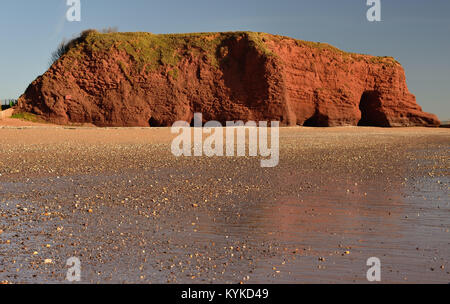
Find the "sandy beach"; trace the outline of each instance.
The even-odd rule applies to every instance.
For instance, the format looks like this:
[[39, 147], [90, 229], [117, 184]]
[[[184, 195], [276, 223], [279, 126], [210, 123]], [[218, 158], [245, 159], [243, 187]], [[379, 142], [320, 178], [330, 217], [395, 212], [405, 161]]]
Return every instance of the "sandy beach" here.
[[261, 168], [258, 157], [176, 157], [171, 154], [170, 143], [174, 136], [168, 128], [85, 128], [20, 124], [0, 126], [0, 281], [7, 283], [65, 282], [67, 258], [78, 257], [83, 265], [81, 283], [366, 283], [367, 258], [378, 257], [382, 264], [382, 283], [450, 283], [450, 206], [449, 202], [450, 164], [450, 130], [419, 128], [284, 128], [280, 130], [280, 162], [276, 168]]

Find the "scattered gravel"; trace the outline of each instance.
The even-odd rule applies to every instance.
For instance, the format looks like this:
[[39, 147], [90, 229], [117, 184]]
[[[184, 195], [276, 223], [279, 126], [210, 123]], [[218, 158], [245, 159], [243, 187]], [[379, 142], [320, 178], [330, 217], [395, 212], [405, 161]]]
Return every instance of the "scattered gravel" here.
[[258, 158], [244, 157], [207, 158], [203, 157], [175, 158], [170, 151], [171, 135], [169, 129], [122, 129], [45, 127], [0, 127], [0, 282], [8, 283], [65, 282], [67, 258], [78, 257], [82, 265], [82, 283], [299, 283], [366, 282], [367, 259], [374, 256], [382, 260], [382, 282], [449, 283], [450, 238], [449, 171], [450, 131], [446, 129], [310, 128], [286, 128], [281, 130], [279, 167], [262, 169]]

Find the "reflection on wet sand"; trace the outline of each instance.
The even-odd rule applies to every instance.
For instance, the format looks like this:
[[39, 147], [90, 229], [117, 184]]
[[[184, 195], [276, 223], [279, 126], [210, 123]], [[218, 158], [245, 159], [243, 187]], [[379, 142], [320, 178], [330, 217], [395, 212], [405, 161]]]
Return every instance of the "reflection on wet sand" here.
[[[350, 183], [356, 178], [340, 176], [342, 183], [324, 182], [322, 187], [314, 193], [299, 193], [297, 197], [290, 197], [278, 198], [269, 202], [265, 201], [254, 204], [242, 202], [241, 205], [253, 206], [249, 208], [242, 208], [238, 214], [233, 209], [230, 213], [220, 212], [213, 214], [208, 212], [198, 215], [200, 224], [193, 237], [197, 240], [204, 238], [214, 241], [221, 241], [224, 237], [239, 238], [247, 237], [262, 242], [276, 242], [278, 247], [283, 247], [288, 254], [282, 258], [284, 263], [290, 260], [287, 275], [292, 279], [302, 282], [305, 274], [309, 274], [311, 280], [319, 269], [314, 269], [307, 260], [299, 259], [295, 262], [289, 257], [290, 253], [295, 252], [302, 257], [320, 257], [325, 256], [324, 260], [332, 260], [341, 261], [349, 250], [353, 260], [357, 255], [362, 264], [356, 267], [363, 269], [364, 263], [361, 248], [375, 252], [387, 251], [389, 239], [401, 247], [402, 229], [400, 223], [405, 203], [401, 195], [404, 191], [404, 185], [392, 182], [386, 185]], [[271, 257], [267, 263], [263, 261], [259, 263], [263, 269], [275, 263], [276, 258]], [[365, 272], [361, 272], [361, 278], [364, 278]], [[262, 276], [261, 282], [265, 280], [267, 276]], [[317, 266], [316, 260], [312, 265]], [[390, 191], [383, 191], [387, 187]], [[320, 278], [320, 274], [314, 277]]]

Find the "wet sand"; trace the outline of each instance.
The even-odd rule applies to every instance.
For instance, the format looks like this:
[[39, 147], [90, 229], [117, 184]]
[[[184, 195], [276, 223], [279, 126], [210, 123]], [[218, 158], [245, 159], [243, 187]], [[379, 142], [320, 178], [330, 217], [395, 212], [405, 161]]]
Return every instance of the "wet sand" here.
[[382, 283], [450, 283], [450, 207], [449, 203], [450, 133], [449, 129], [311, 128], [284, 128], [280, 134], [280, 164], [275, 168], [261, 168], [258, 158], [245, 157], [213, 158], [202, 157], [176, 158], [170, 152], [171, 135], [169, 129], [117, 129], [71, 128], [48, 126], [23, 127], [9, 126], [0, 129], [0, 281], [11, 283], [64, 283], [67, 269], [66, 260], [73, 256], [81, 258], [83, 283], [366, 283], [367, 258], [378, 257], [382, 265]]

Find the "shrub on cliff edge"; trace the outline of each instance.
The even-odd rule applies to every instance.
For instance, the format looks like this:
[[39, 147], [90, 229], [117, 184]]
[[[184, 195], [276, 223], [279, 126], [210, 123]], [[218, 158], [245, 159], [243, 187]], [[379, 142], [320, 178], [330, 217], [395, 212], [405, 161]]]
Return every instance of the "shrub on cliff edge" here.
[[[97, 30], [93, 29], [89, 29], [81, 32], [79, 36], [75, 38], [68, 41], [67, 42], [64, 38], [63, 40], [58, 46], [56, 50], [52, 52], [50, 62], [50, 66], [58, 60], [64, 55], [73, 47], [79, 43], [85, 41], [88, 36], [92, 33], [99, 33]], [[118, 31], [117, 27], [109, 27], [99, 31], [104, 34], [115, 33]]]

